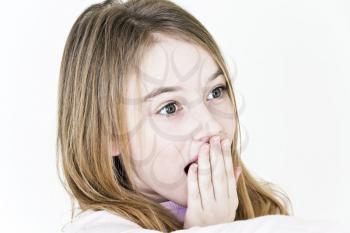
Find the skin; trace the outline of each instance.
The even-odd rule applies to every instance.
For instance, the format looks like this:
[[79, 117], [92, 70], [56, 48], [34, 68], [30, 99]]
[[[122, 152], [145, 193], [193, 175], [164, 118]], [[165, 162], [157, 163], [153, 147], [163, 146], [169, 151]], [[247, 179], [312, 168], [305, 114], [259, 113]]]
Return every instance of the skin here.
[[[147, 51], [140, 66], [141, 71], [141, 78], [131, 74], [128, 78], [128, 87], [127, 100], [134, 100], [140, 100], [137, 90], [137, 82], [141, 82], [141, 97], [145, 96], [154, 89], [161, 86], [181, 86], [184, 90], [174, 92], [164, 93], [146, 102], [139, 102], [143, 108], [141, 115], [137, 115], [137, 106], [131, 101], [126, 105], [127, 109], [129, 136], [132, 158], [135, 163], [137, 176], [134, 181], [139, 191], [156, 202], [161, 202], [170, 200], [186, 207], [189, 201], [189, 182], [195, 182], [184, 171], [184, 167], [197, 156], [206, 156], [200, 152], [204, 145], [210, 145], [210, 139], [215, 136], [219, 136], [221, 141], [226, 138], [232, 143], [235, 126], [233, 122], [234, 113], [228, 93], [216, 86], [227, 84], [224, 76], [220, 75], [212, 81], [207, 82], [210, 75], [214, 73], [219, 67], [208, 52], [195, 44], [160, 34], [155, 34], [160, 41]], [[198, 184], [203, 184], [202, 193], [208, 188], [214, 192], [212, 182], [209, 188], [208, 183], [211, 176], [210, 170], [214, 170], [213, 174], [221, 177], [227, 173], [223, 159], [214, 159], [209, 166], [207, 159], [197, 158], [203, 174], [210, 174], [207, 179], [198, 180]], [[227, 195], [228, 182], [236, 183], [234, 179], [221, 179], [220, 183], [216, 183], [219, 198]], [[137, 136], [141, 127], [144, 133], [143, 138], [145, 143], [141, 149]], [[120, 154], [118, 149], [114, 144], [113, 155]], [[217, 152], [216, 158], [223, 158], [223, 152]], [[233, 170], [228, 170], [229, 174], [233, 174]], [[175, 104], [167, 105], [174, 100]], [[166, 115], [171, 115], [167, 119]]]
[[[215, 136], [210, 139], [210, 144], [201, 147], [198, 164], [191, 165], [188, 177], [188, 204], [184, 224], [184, 229], [190, 228], [194, 226], [205, 226], [217, 224], [233, 222], [235, 218], [239, 202], [236, 187], [236, 180], [234, 176], [234, 171], [232, 163], [231, 150], [231, 143], [227, 138], [220, 142], [220, 136]], [[241, 172], [240, 167], [236, 174], [237, 180]], [[213, 169], [207, 169], [211, 167]]]

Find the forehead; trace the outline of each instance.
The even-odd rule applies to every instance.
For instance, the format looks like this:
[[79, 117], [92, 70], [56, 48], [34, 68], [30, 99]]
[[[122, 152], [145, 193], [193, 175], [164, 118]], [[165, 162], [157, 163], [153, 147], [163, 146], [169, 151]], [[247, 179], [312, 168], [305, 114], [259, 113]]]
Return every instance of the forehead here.
[[142, 97], [154, 89], [163, 86], [182, 86], [184, 90], [188, 90], [205, 85], [206, 79], [218, 69], [218, 67], [216, 63], [208, 52], [199, 46], [193, 43], [181, 39], [159, 34], [157, 36], [157, 42], [152, 45], [145, 53], [139, 66], [139, 75], [137, 79], [140, 85], [140, 93]]

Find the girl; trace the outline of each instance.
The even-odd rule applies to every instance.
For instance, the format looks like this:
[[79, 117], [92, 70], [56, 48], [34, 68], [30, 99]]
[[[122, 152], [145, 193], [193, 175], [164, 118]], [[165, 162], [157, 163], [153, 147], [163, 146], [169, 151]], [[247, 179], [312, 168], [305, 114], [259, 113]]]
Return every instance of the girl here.
[[[108, 0], [89, 6], [76, 20], [67, 39], [60, 68], [57, 142], [58, 154], [58, 164], [63, 172], [62, 182], [72, 199], [72, 222], [64, 228], [65, 232], [149, 232], [145, 229], [168, 232], [184, 229], [202, 229], [259, 217], [271, 215], [291, 215], [289, 199], [267, 182], [259, 181], [251, 175], [241, 159], [237, 149], [240, 130], [235, 98], [229, 73], [222, 55], [212, 36], [196, 18], [174, 3], [164, 0], [130, 0], [125, 2]], [[81, 212], [74, 217], [75, 202]], [[218, 232], [220, 228], [210, 228], [211, 232]]]

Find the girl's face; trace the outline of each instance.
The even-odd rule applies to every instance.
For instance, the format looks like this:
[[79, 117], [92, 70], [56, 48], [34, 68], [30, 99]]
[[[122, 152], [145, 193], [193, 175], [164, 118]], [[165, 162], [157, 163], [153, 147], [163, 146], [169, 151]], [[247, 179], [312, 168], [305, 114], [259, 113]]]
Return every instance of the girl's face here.
[[[225, 88], [226, 81], [218, 66], [208, 53], [197, 45], [160, 34], [158, 34], [159, 41], [146, 53], [140, 66], [140, 73], [141, 77], [131, 76], [128, 83], [127, 106], [129, 137], [132, 156], [136, 166], [137, 180], [133, 181], [141, 192], [150, 198], [158, 202], [170, 200], [187, 207], [187, 175], [183, 169], [197, 156], [201, 146], [209, 143], [209, 139], [215, 135], [226, 136], [232, 141], [235, 128], [233, 121], [234, 113], [228, 93]], [[144, 133], [143, 137], [144, 143], [141, 148], [137, 136], [140, 132], [141, 126]], [[137, 115], [137, 103], [142, 105], [142, 116]], [[136, 82], [140, 82], [140, 99], [138, 95]], [[117, 150], [112, 154], [118, 154]]]

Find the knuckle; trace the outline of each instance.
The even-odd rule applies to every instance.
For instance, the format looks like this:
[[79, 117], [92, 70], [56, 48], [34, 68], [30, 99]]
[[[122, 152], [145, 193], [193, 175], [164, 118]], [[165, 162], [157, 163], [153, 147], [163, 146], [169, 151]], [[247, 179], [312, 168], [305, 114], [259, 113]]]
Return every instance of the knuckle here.
[[206, 190], [207, 191], [211, 189], [212, 189], [212, 185], [211, 181], [206, 181], [204, 185]]
[[212, 182], [205, 182], [205, 188], [208, 190], [212, 188], [214, 186], [210, 183]]
[[224, 172], [220, 172], [222, 173], [218, 174], [216, 178], [217, 180], [220, 184], [221, 185], [225, 183], [226, 181], [226, 174]]
[[224, 156], [229, 157], [231, 157], [231, 151], [229, 146], [224, 146], [223, 148], [223, 152]]
[[195, 192], [196, 193], [193, 193], [189, 196], [191, 196], [191, 199], [196, 200], [198, 200], [200, 197], [199, 193]]

